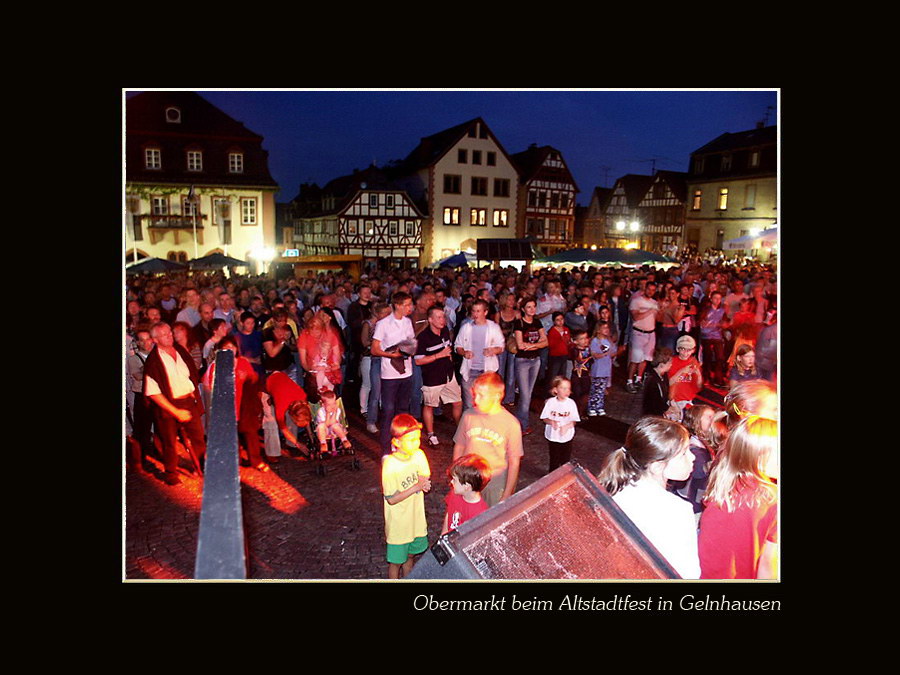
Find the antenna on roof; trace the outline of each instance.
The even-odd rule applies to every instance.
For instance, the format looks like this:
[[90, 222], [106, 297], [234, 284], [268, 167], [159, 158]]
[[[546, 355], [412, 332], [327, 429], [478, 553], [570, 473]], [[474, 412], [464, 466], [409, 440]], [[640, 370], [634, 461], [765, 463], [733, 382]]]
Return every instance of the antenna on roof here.
[[655, 174], [656, 170], [655, 168], [657, 160], [672, 161], [670, 158], [657, 156], [648, 159], [638, 160], [627, 160], [634, 162], [651, 162], [651, 174]]

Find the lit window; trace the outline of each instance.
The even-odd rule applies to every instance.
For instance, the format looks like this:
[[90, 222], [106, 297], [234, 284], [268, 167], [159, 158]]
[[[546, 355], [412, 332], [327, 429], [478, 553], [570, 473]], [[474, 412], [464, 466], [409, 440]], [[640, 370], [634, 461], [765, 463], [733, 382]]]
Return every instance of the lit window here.
[[698, 189], [694, 192], [692, 204], [692, 210], [701, 210], [702, 190]]
[[375, 233], [375, 228], [374, 221], [369, 220], [365, 221], [366, 236], [373, 236]]
[[727, 210], [728, 192], [728, 188], [720, 188], [719, 192], [718, 209], [721, 210]]
[[475, 226], [486, 226], [486, 209], [482, 208], [476, 209], [474, 208], [470, 210], [470, 225]]
[[750, 152], [749, 159], [749, 166], [752, 168], [758, 167], [760, 159], [760, 154], [759, 150], [754, 150]]
[[494, 209], [493, 214], [493, 225], [496, 227], [508, 227], [508, 209]]
[[487, 196], [487, 178], [481, 177], [471, 177], [471, 194], [479, 196]]
[[161, 169], [161, 151], [157, 148], [147, 148], [145, 151], [145, 168], [150, 169]]
[[445, 225], [459, 225], [459, 215], [460, 209], [457, 207], [445, 207], [443, 211], [443, 221]]
[[244, 167], [244, 157], [242, 153], [229, 153], [229, 173], [243, 173]]
[[494, 197], [508, 197], [510, 188], [510, 180], [506, 179], [494, 178]]
[[202, 151], [188, 151], [187, 156], [187, 167], [188, 171], [202, 171]]
[[254, 198], [246, 198], [241, 200], [242, 214], [242, 225], [257, 225], [257, 200]]

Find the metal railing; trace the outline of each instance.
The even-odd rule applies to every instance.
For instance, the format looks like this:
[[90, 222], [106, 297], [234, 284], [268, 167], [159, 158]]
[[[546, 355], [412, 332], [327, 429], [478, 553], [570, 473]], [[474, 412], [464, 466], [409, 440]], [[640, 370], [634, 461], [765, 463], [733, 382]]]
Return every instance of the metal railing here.
[[235, 354], [224, 348], [216, 353], [215, 370], [207, 428], [207, 450], [204, 471], [202, 502], [194, 577], [198, 579], [247, 579], [247, 561], [240, 486], [237, 428], [235, 410]]

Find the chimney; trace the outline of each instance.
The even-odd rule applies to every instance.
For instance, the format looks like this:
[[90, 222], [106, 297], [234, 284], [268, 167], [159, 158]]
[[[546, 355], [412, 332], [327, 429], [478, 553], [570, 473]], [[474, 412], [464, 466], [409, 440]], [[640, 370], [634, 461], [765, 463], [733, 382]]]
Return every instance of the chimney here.
[[759, 120], [756, 125], [756, 129], [763, 129], [765, 126], [765, 121], [763, 120]]

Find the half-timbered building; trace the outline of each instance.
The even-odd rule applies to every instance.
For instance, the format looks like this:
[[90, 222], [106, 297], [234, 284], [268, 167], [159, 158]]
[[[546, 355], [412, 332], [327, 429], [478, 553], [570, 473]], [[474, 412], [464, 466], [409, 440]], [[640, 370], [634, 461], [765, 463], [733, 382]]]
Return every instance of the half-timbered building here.
[[599, 248], [612, 247], [606, 243], [606, 211], [613, 189], [598, 186], [594, 188], [591, 199], [584, 216], [584, 224], [583, 243], [587, 246], [595, 245]]
[[672, 244], [681, 247], [682, 241], [685, 215], [686, 173], [661, 170], [654, 174], [652, 183], [637, 207], [640, 226], [641, 243], [640, 248], [655, 252], [663, 252]]
[[363, 257], [363, 267], [376, 267], [381, 269], [419, 267], [422, 249], [422, 229], [423, 215], [404, 190], [396, 188], [381, 169], [372, 166], [365, 170], [334, 179], [322, 188], [314, 185], [303, 185], [298, 195], [292, 202], [294, 217], [291, 244], [301, 256], [346, 255], [358, 255]]
[[551, 255], [557, 251], [572, 247], [574, 240], [576, 194], [579, 190], [559, 150], [552, 147], [533, 144], [526, 150], [511, 156], [518, 170], [520, 183], [518, 211], [519, 215], [518, 228], [520, 234], [532, 239], [535, 247], [545, 255]]
[[607, 246], [614, 248], [641, 248], [641, 230], [640, 213], [638, 207], [653, 181], [653, 176], [631, 174], [627, 174], [616, 180], [605, 207], [605, 235]]

